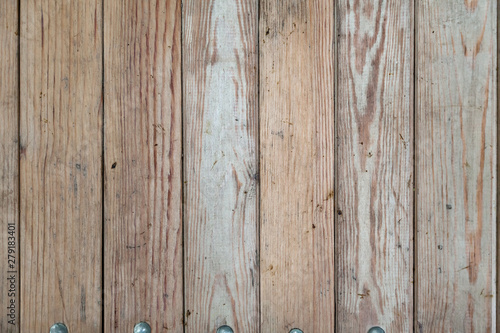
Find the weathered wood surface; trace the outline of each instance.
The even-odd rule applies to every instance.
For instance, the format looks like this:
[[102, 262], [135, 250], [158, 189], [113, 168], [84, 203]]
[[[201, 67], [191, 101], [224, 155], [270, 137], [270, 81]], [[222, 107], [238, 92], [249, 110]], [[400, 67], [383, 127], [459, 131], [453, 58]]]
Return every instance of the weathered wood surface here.
[[[497, 86], [498, 2], [491, 0], [349, 0], [337, 2], [328, 0], [171, 0], [84, 0], [74, 1], [0, 1], [0, 258], [0, 332], [47, 332], [54, 322], [66, 322], [71, 332], [128, 332], [141, 320], [150, 323], [154, 332], [212, 332], [225, 323], [238, 332], [286, 332], [296, 327], [306, 332], [364, 332], [376, 324], [391, 332], [493, 332], [500, 326], [498, 285], [497, 160], [498, 143]], [[10, 300], [16, 300], [16, 325], [7, 324]], [[10, 275], [16, 274], [15, 296], [11, 292]], [[15, 262], [9, 261], [9, 247], [14, 246]]]
[[258, 227], [258, 172], [257, 43], [258, 0], [242, 0], [230, 1], [220, 0], [202, 1], [188, 0], [183, 3], [183, 74], [184, 158], [185, 312], [186, 332], [214, 332], [219, 325], [228, 324], [237, 332], [257, 332], [259, 328], [259, 310]]
[[334, 3], [328, 0], [294, 1], [263, 0], [260, 7], [259, 39], [260, 53], [260, 111], [261, 235], [261, 332], [287, 332], [293, 328], [299, 328], [306, 332], [333, 332], [335, 323], [334, 304], [334, 143]]
[[372, 326], [377, 325], [389, 332], [411, 332], [413, 324], [413, 286], [412, 282], [413, 256], [412, 228], [413, 222], [413, 7], [413, 1], [408, 0], [358, 1], [351, 0], [338, 4], [338, 68], [336, 124], [337, 141], [336, 180], [336, 249], [337, 331], [342, 332], [365, 332]]
[[0, 148], [1, 163], [0, 168], [0, 257], [2, 261], [0, 268], [0, 332], [10, 333], [19, 331], [19, 262], [20, 258], [19, 247], [19, 184], [18, 127], [19, 97], [18, 48], [18, 5], [16, 1], [0, 1]]
[[182, 265], [182, 143], [181, 88], [181, 1], [128, 0], [124, 1], [104, 1], [104, 87], [105, 95], [104, 102], [105, 198], [104, 202], [105, 280], [105, 332], [132, 332], [135, 324], [143, 320], [150, 324], [153, 332], [183, 332], [182, 317], [183, 298]]
[[39, 1], [20, 0], [21, 25], [20, 38], [20, 185], [21, 263], [21, 332], [47, 332], [53, 323], [63, 321], [71, 332], [94, 332], [102, 330], [102, 250], [102, 169], [102, 9], [100, 0], [62, 1], [43, 0]]
[[417, 300], [416, 325], [420, 331], [481, 332], [495, 332], [495, 311], [496, 219], [496, 174], [497, 152], [496, 115], [497, 111], [496, 84], [496, 48], [497, 2], [484, 0], [468, 1], [449, 0], [443, 1], [418, 1], [417, 16], [417, 46], [416, 135], [416, 200]]

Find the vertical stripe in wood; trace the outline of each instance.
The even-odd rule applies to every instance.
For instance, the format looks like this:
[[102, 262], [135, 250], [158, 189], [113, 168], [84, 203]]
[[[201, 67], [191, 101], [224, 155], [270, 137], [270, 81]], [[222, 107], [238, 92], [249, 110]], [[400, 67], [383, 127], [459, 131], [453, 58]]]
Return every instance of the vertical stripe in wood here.
[[348, 1], [338, 3], [338, 87], [336, 122], [337, 126], [336, 191], [337, 198], [336, 227], [337, 331], [342, 332], [365, 332], [373, 325], [381, 326], [388, 332], [411, 332], [413, 326], [412, 241], [413, 219], [413, 114], [413, 0]]
[[19, 262], [20, 258], [19, 247], [19, 206], [18, 199], [19, 195], [18, 130], [19, 95], [18, 50], [18, 1], [0, 1], [0, 134], [0, 154], [1, 158], [0, 173], [0, 255], [1, 261], [0, 268], [0, 332], [11, 333], [19, 331]]
[[185, 0], [183, 4], [183, 62], [184, 154], [185, 312], [186, 332], [215, 332], [216, 328], [224, 324], [230, 325], [236, 332], [259, 332], [258, 313], [259, 272], [258, 263], [258, 167], [257, 146], [258, 136], [257, 87], [257, 24], [258, 0], [213, 0], [205, 1]]
[[497, 152], [496, 123], [496, 66], [497, 0], [454, 0], [436, 1], [424, 0], [418, 2], [417, 16], [418, 42], [416, 106], [416, 143], [417, 231], [417, 324], [419, 331], [486, 332], [495, 332], [495, 310], [496, 220], [496, 156]]
[[261, 264], [262, 332], [287, 332], [293, 328], [299, 328], [306, 332], [333, 332], [335, 323], [334, 302], [334, 86], [334, 2], [327, 0], [295, 1], [263, 0], [260, 7], [259, 39], [260, 55], [260, 123], [261, 177]]
[[182, 293], [182, 170], [181, 65], [181, 1], [126, 0], [126, 1], [104, 1], [104, 36], [105, 96], [104, 100], [105, 198], [104, 202], [105, 280], [105, 328], [107, 332], [132, 332], [135, 324], [141, 321], [149, 322], [153, 332], [183, 332], [182, 317], [183, 298]]
[[[497, 68], [496, 75], [496, 108], [494, 112], [496, 112], [496, 142], [497, 146], [495, 151], [496, 155], [496, 171], [495, 175], [497, 179], [500, 174], [500, 166], [498, 162], [498, 157], [500, 150], [500, 135], [498, 135], [498, 131], [500, 128], [500, 119], [499, 115], [500, 109], [500, 88], [498, 70], [498, 59], [500, 55], [500, 50], [499, 46], [500, 42], [500, 35], [499, 31], [500, 21], [500, 7], [497, 3], [496, 10], [496, 41], [497, 45], [496, 56], [496, 64]], [[492, 220], [496, 228], [496, 255], [495, 253], [496, 261], [496, 275], [494, 280], [496, 289], [494, 294], [496, 298], [495, 307], [496, 305], [496, 311], [492, 311], [493, 315], [492, 321], [496, 323], [496, 328], [500, 330], [500, 314], [496, 313], [500, 311], [500, 258], [500, 229], [498, 221]], [[495, 211], [496, 215], [495, 219], [498, 219], [500, 208], [498, 205], [500, 198], [500, 192], [496, 187], [496, 209]]]
[[38, 1], [21, 0], [20, 77], [21, 87], [20, 110], [20, 151], [21, 267], [21, 332], [47, 332], [54, 322], [65, 322], [71, 332], [95, 332], [102, 330], [102, 291], [101, 287], [102, 229], [101, 199], [102, 191], [102, 73], [101, 0], [61, 1], [42, 0]]

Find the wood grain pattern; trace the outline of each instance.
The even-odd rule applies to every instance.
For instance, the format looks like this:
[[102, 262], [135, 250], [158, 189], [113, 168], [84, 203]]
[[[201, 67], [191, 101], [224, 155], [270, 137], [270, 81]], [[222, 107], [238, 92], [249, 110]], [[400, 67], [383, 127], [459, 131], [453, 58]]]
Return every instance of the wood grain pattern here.
[[150, 324], [153, 332], [183, 332], [182, 317], [182, 206], [181, 186], [182, 180], [181, 55], [181, 1], [128, 0], [124, 1], [105, 1], [104, 8], [105, 124], [104, 128], [105, 142], [105, 199], [104, 203], [105, 225], [105, 328], [107, 332], [132, 332], [135, 324], [143, 320]]
[[258, 160], [257, 153], [258, 131], [257, 90], [257, 0], [216, 0], [204, 1], [186, 0], [183, 4], [183, 63], [184, 137], [185, 286], [186, 332], [214, 332], [220, 325], [228, 324], [237, 332], [259, 332], [258, 297], [259, 285], [258, 248]]
[[260, 59], [261, 227], [261, 264], [262, 332], [287, 332], [293, 328], [299, 328], [306, 332], [333, 332], [335, 319], [334, 306], [334, 88], [334, 3], [328, 0], [296, 1], [265, 0], [261, 2], [259, 27]]
[[71, 332], [95, 332], [102, 330], [102, 288], [101, 284], [102, 232], [101, 196], [102, 192], [102, 73], [101, 4], [99, 0], [64, 1], [38, 0], [21, 0], [20, 79], [21, 83], [20, 122], [20, 154], [21, 264], [21, 332], [47, 332], [54, 322], [64, 321]]
[[497, 150], [496, 127], [496, 62], [497, 2], [487, 0], [465, 1], [454, 0], [438, 1], [423, 0], [418, 2], [417, 15], [418, 41], [416, 106], [416, 141], [417, 227], [417, 325], [420, 331], [485, 332], [495, 332], [495, 308], [494, 293], [496, 254], [496, 154]]
[[365, 332], [372, 326], [377, 325], [389, 332], [411, 332], [413, 323], [412, 244], [413, 192], [412, 188], [413, 158], [413, 1], [405, 0], [358, 1], [350, 0], [338, 4], [338, 88], [336, 122], [337, 126], [336, 191], [337, 198], [336, 245], [337, 331], [342, 332]]
[[19, 331], [19, 261], [20, 257], [19, 250], [19, 168], [18, 143], [19, 133], [18, 118], [19, 106], [18, 39], [18, 4], [14, 1], [0, 1], [0, 134], [0, 154], [1, 158], [0, 169], [0, 254], [1, 261], [0, 276], [0, 332], [11, 333]]

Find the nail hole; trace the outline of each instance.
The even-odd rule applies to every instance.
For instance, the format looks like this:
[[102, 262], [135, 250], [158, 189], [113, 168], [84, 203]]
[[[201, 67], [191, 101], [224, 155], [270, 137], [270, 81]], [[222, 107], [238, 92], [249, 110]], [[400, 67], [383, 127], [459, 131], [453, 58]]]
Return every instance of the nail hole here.
[[222, 326], [221, 326], [217, 329], [217, 333], [234, 333], [233, 329], [230, 326], [224, 325]]
[[378, 326], [373, 326], [375, 327], [371, 327], [368, 331], [368, 333], [385, 333], [385, 332], [382, 328]]
[[115, 162], [113, 163], [111, 168], [114, 169], [116, 168], [117, 164], [117, 162]]
[[63, 323], [55, 323], [50, 329], [50, 333], [68, 333], [68, 330], [65, 324]]
[[133, 333], [151, 333], [151, 328], [149, 324], [145, 322], [140, 322], [135, 325]]

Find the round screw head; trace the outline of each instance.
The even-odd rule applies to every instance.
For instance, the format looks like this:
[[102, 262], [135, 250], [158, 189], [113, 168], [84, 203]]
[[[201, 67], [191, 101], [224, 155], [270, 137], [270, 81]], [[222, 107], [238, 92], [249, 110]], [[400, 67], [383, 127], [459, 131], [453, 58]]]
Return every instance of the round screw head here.
[[301, 329], [295, 328], [289, 331], [291, 332], [288, 333], [303, 333], [303, 331]]
[[145, 322], [140, 322], [135, 325], [133, 333], [151, 333], [151, 328], [149, 324]]
[[52, 333], [68, 333], [68, 330], [65, 324], [63, 323], [56, 323], [51, 327], [49, 332]]
[[368, 333], [385, 333], [384, 329], [382, 329], [382, 328], [378, 326], [373, 326], [375, 327], [371, 327], [368, 331]]
[[229, 326], [227, 325], [222, 325], [224, 326], [220, 326], [217, 330], [217, 333], [234, 333], [233, 329]]

